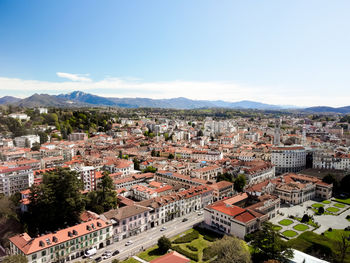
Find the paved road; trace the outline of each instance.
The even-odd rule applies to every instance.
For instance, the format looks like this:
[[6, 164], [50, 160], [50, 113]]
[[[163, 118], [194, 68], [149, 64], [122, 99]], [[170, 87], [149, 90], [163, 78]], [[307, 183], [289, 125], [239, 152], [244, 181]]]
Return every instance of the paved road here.
[[[102, 261], [101, 262], [105, 263], [109, 263], [115, 258], [123, 260], [137, 254], [144, 249], [146, 249], [156, 244], [159, 238], [164, 235], [169, 238], [179, 234], [180, 233], [192, 228], [196, 224], [204, 220], [204, 215], [198, 216], [198, 211], [195, 213], [189, 214], [175, 219], [141, 233], [135, 236], [130, 237], [114, 243], [104, 249], [98, 250], [97, 254], [93, 256], [94, 259], [102, 255], [104, 251], [109, 250], [113, 252], [118, 249], [121, 253], [116, 256]], [[133, 240], [133, 244], [125, 247], [125, 243], [130, 240]], [[80, 258], [70, 262], [76, 262], [83, 260]], [[187, 218], [189, 221], [182, 222], [183, 218]], [[162, 227], [168, 228], [164, 231], [160, 231]]]

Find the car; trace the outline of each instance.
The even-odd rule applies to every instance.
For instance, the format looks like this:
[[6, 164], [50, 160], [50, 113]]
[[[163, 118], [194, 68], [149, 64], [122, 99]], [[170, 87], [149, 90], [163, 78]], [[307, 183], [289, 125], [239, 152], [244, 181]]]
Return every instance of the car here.
[[102, 257], [98, 257], [94, 259], [96, 263], [97, 262], [98, 262], [102, 261]]
[[107, 259], [111, 257], [112, 257], [112, 252], [110, 251], [105, 251], [102, 255], [102, 259]]
[[129, 246], [129, 245], [133, 244], [133, 241], [130, 240], [126, 242], [128, 243], [125, 244], [125, 246]]
[[203, 212], [201, 210], [199, 213], [198, 211], [198, 216], [203, 215]]
[[187, 218], [183, 218], [182, 222], [185, 222], [189, 220]]
[[121, 252], [119, 250], [115, 250], [112, 254], [112, 256], [115, 256], [119, 254]]
[[164, 227], [163, 227], [159, 230], [162, 231], [164, 231], [168, 228]]

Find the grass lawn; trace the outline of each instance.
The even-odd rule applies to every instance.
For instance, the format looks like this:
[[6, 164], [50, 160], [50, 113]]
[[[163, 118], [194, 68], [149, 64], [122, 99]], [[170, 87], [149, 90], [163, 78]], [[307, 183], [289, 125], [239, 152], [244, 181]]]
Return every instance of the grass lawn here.
[[292, 230], [287, 230], [282, 233], [282, 234], [287, 237], [293, 237], [297, 235], [297, 232], [296, 232]]
[[139, 263], [139, 261], [137, 261], [137, 260], [133, 258], [130, 258], [126, 260], [121, 262], [122, 263]]
[[280, 221], [279, 220], [279, 224], [283, 226], [287, 226], [293, 223], [293, 221], [289, 219], [284, 219]]
[[350, 198], [346, 199], [335, 199], [335, 201], [342, 203], [344, 203], [350, 205]]
[[324, 233], [324, 237], [325, 236], [331, 239], [336, 241], [340, 240], [341, 235], [346, 235], [344, 236], [349, 237], [350, 235], [350, 231], [346, 231], [341, 229], [335, 229], [331, 231], [327, 231]]
[[326, 210], [330, 212], [335, 213], [339, 211], [339, 209], [334, 207], [328, 207]]
[[321, 202], [324, 204], [330, 204], [332, 202], [328, 200], [325, 200]]
[[157, 245], [153, 247], [146, 250], [147, 251], [142, 252], [139, 254], [137, 256], [147, 261], [150, 261], [164, 254], [159, 253], [158, 248], [158, 246]]
[[[305, 231], [305, 232], [301, 234], [296, 238], [289, 240], [287, 243], [292, 246], [292, 248], [299, 250], [303, 252], [311, 254], [315, 256], [322, 256], [326, 255], [326, 260], [330, 262], [334, 262], [337, 260], [334, 257], [338, 251], [338, 245], [336, 241], [325, 234], [326, 235], [319, 235], [313, 232], [309, 231]], [[350, 250], [346, 256], [345, 262], [350, 263]], [[330, 233], [335, 236], [338, 233], [334, 230]], [[317, 254], [317, 251], [321, 251], [321, 254]], [[316, 254], [312, 254], [311, 252], [315, 252]]]
[[310, 228], [306, 225], [304, 224], [299, 224], [293, 227], [295, 230], [301, 231], [304, 231]]
[[315, 203], [311, 205], [313, 206], [311, 207], [317, 208], [325, 206], [324, 205], [319, 203]]
[[345, 206], [345, 205], [340, 203], [336, 203], [335, 205], [334, 203], [334, 206], [340, 208], [344, 208]]
[[[307, 224], [311, 226], [316, 228], [317, 227], [319, 226], [311, 219], [310, 218], [308, 222], [304, 222], [304, 224]], [[294, 218], [301, 222], [301, 219], [303, 218], [296, 217]]]
[[274, 225], [273, 228], [274, 230], [278, 231], [282, 229], [282, 227], [277, 225]]

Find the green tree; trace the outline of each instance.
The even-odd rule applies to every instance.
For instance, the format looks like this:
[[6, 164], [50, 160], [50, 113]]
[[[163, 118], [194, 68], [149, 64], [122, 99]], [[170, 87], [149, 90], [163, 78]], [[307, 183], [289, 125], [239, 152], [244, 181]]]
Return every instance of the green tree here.
[[152, 166], [148, 166], [147, 168], [143, 170], [144, 173], [151, 172], [151, 173], [155, 173], [157, 170], [158, 169]]
[[12, 255], [5, 257], [2, 262], [3, 263], [26, 263], [28, 262], [27, 258], [23, 255]]
[[336, 191], [338, 188], [338, 183], [334, 175], [332, 174], [328, 174], [324, 176], [322, 180], [324, 182], [329, 184], [333, 184], [333, 189]]
[[230, 263], [234, 262], [247, 263], [253, 262], [251, 260], [251, 256], [247, 246], [245, 245], [244, 241], [237, 238], [238, 237], [230, 236], [224, 236], [222, 239], [215, 241], [211, 247], [210, 248], [212, 254], [217, 255], [217, 258], [212, 262], [219, 263]]
[[82, 188], [82, 184], [78, 177], [77, 173], [66, 168], [58, 168], [58, 169], [44, 174], [42, 183], [39, 185], [34, 185], [30, 188], [30, 192], [28, 210], [26, 221], [28, 225], [28, 229], [31, 234], [38, 234], [47, 231], [53, 231], [76, 223], [80, 221], [80, 215], [84, 208], [84, 201], [81, 192]]
[[170, 153], [168, 157], [168, 159], [174, 159], [174, 155]]
[[33, 151], [39, 151], [40, 149], [40, 144], [38, 143], [34, 143], [31, 149]]
[[304, 214], [301, 220], [302, 223], [308, 223], [310, 219], [309, 215], [308, 214]]
[[244, 175], [242, 174], [241, 174], [235, 179], [234, 184], [234, 189], [238, 192], [242, 192], [246, 184], [246, 179]]
[[157, 242], [158, 246], [159, 252], [163, 254], [167, 252], [172, 247], [171, 242], [169, 239], [164, 236], [162, 236], [162, 237], [158, 239], [158, 244]]
[[197, 134], [198, 137], [202, 137], [203, 135], [203, 131], [201, 130], [199, 130]]
[[118, 259], [114, 259], [113, 258], [112, 263], [119, 263], [119, 260]]
[[324, 207], [319, 207], [318, 210], [318, 214], [323, 214], [325, 212]]
[[254, 262], [262, 262], [271, 259], [277, 260], [281, 262], [288, 262], [288, 258], [290, 258], [293, 256], [293, 252], [287, 243], [281, 239], [278, 233], [274, 228], [272, 223], [266, 221], [263, 225], [262, 229], [256, 232], [252, 236], [252, 240], [251, 244], [254, 250], [253, 259]]
[[345, 192], [346, 193], [350, 194], [350, 174], [347, 174], [347, 175], [343, 177], [340, 183], [340, 187], [341, 191]]
[[137, 170], [141, 169], [140, 168], [140, 160], [139, 162], [138, 158], [135, 157], [133, 160], [134, 165], [134, 169]]

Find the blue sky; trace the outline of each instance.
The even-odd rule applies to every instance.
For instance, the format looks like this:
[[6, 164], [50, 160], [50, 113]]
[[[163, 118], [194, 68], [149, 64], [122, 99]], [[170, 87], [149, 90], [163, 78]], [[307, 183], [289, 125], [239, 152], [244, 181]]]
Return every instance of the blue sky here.
[[57, 94], [80, 90], [103, 96], [167, 98], [180, 96], [196, 99], [219, 99], [233, 101], [246, 99], [276, 104], [350, 106], [350, 32], [350, 1], [309, 0], [281, 1], [224, 1], [187, 0], [165, 1], [140, 0], [108, 1], [101, 0], [47, 1], [0, 0], [0, 96], [11, 95], [23, 97], [36, 93]]

